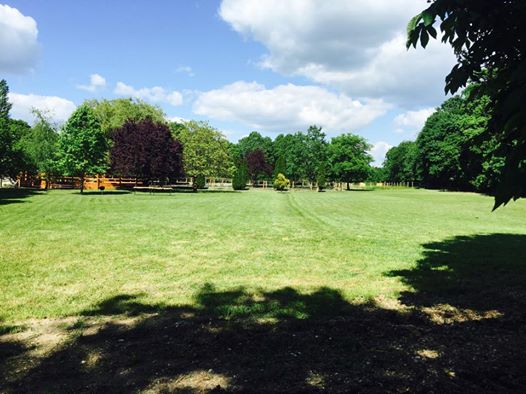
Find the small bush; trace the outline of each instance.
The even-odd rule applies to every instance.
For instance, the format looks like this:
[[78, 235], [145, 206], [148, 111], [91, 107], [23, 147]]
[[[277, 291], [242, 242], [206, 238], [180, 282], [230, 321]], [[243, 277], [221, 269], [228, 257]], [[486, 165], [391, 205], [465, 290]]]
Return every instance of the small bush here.
[[281, 173], [279, 173], [276, 177], [274, 181], [274, 188], [279, 191], [283, 191], [287, 189], [289, 187], [290, 183], [290, 181]]

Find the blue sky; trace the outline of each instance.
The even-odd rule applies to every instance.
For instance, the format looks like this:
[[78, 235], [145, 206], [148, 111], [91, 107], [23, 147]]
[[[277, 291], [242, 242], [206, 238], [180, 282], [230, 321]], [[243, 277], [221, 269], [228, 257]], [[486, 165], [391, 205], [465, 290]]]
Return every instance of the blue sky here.
[[329, 136], [351, 131], [363, 135], [375, 146], [373, 153], [379, 162], [389, 146], [414, 137], [431, 111], [444, 100], [443, 80], [455, 60], [450, 49], [433, 41], [426, 50], [406, 51], [403, 44], [405, 25], [410, 17], [426, 6], [424, 0], [377, 0], [370, 2], [354, 0], [280, 0], [122, 1], [36, 1], [20, 0], [0, 3], [0, 78], [6, 78], [10, 87], [14, 116], [30, 120], [30, 107], [48, 109], [57, 121], [63, 121], [73, 109], [85, 99], [134, 96], [162, 107], [168, 117], [207, 120], [234, 141], [254, 130], [273, 137], [278, 133], [305, 130], [309, 124], [320, 124]]

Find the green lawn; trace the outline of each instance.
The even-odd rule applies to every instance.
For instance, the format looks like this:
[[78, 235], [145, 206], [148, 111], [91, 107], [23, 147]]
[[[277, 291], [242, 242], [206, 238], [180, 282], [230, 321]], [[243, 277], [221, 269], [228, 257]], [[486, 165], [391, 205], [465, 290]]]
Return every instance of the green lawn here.
[[28, 192], [0, 191], [0, 393], [27, 392], [250, 392], [522, 392], [526, 384], [526, 313], [526, 201], [521, 200], [491, 213], [493, 198], [473, 194], [403, 189], [322, 193], [257, 191], [156, 194], [109, 193], [80, 195], [72, 191]]
[[278, 193], [270, 191], [181, 193], [172, 195], [127, 194], [83, 195], [70, 191], [51, 191], [20, 197], [4, 193], [0, 203], [0, 306], [0, 318], [8, 322], [37, 318], [77, 315], [112, 297], [124, 294], [134, 296], [140, 303], [170, 305], [192, 304], [203, 285], [212, 285], [218, 292], [242, 286], [253, 295], [289, 286], [302, 293], [325, 287], [339, 290], [349, 302], [362, 303], [372, 299], [394, 299], [412, 286], [392, 272], [414, 268], [426, 251], [426, 244], [446, 241], [455, 237], [488, 234], [526, 234], [526, 201], [518, 201], [491, 213], [492, 198], [473, 194], [415, 190], [377, 190], [358, 192], [300, 192]]

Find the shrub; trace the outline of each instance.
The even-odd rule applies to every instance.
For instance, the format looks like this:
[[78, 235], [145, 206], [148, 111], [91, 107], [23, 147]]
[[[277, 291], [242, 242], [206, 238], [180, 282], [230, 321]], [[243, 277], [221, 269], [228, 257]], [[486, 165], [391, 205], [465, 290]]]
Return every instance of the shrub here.
[[283, 191], [287, 189], [289, 187], [290, 181], [281, 173], [279, 173], [275, 179], [274, 182], [274, 188], [279, 191]]
[[232, 186], [234, 190], [245, 190], [248, 176], [247, 166], [244, 162], [236, 169], [232, 182]]
[[197, 175], [194, 180], [194, 184], [197, 189], [205, 189], [206, 185], [206, 180], [204, 176], [202, 175]]
[[324, 191], [324, 190], [326, 186], [326, 175], [325, 166], [323, 165], [322, 164], [318, 170], [317, 178], [318, 190], [320, 192]]

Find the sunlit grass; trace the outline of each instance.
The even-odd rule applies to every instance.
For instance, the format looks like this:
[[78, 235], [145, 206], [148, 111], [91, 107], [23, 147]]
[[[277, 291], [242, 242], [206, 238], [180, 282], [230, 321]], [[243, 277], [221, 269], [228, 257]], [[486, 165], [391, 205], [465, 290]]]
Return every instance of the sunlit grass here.
[[80, 195], [74, 191], [52, 191], [17, 198], [3, 191], [0, 197], [0, 319], [10, 322], [33, 318], [68, 316], [78, 314], [113, 296], [132, 293], [143, 303], [171, 305], [192, 304], [196, 293], [208, 282], [219, 291], [243, 286], [256, 294], [289, 286], [299, 291], [310, 292], [324, 286], [340, 290], [349, 301], [361, 302], [380, 297], [389, 299], [410, 288], [388, 272], [412, 268], [421, 257], [423, 244], [461, 235], [500, 233], [526, 234], [526, 202], [520, 201], [491, 213], [493, 198], [467, 193], [450, 193], [422, 190], [377, 190], [362, 192], [295, 192], [251, 191], [235, 193], [128, 194]]

